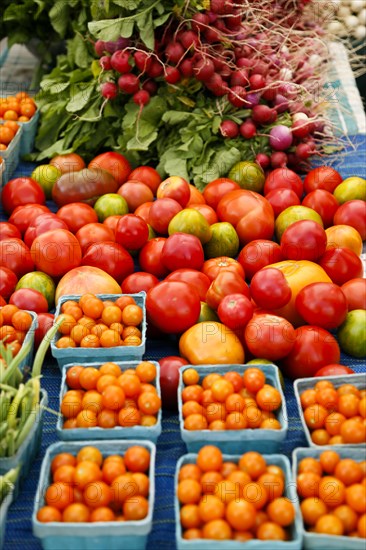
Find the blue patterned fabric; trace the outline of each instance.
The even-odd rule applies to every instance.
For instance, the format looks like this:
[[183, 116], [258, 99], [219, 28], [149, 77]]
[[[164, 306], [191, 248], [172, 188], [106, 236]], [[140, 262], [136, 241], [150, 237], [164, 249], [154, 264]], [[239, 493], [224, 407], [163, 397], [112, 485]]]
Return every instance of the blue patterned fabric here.
[[[163, 432], [159, 439], [157, 447], [156, 478], [156, 493], [153, 528], [148, 543], [148, 549], [175, 550], [174, 493], [174, 473], [177, 459], [187, 451], [180, 437], [177, 414], [163, 413]], [[39, 541], [32, 536], [31, 517], [42, 457], [50, 444], [57, 441], [55, 429], [56, 425], [56, 416], [47, 412], [45, 416], [41, 452], [31, 468], [30, 474], [16, 500], [9, 509], [5, 539], [5, 549], [35, 550], [41, 548]], [[351, 143], [346, 154], [339, 159], [328, 157], [314, 164], [333, 164], [340, 172], [344, 178], [353, 175], [366, 177], [366, 137], [362, 135], [349, 138]], [[291, 381], [285, 379], [285, 393], [289, 422], [289, 430], [282, 451], [289, 459], [294, 448], [307, 445], [301, 426]], [[48, 357], [43, 368], [43, 387], [47, 390], [49, 398], [49, 407], [54, 410], [59, 409], [60, 370], [52, 359]], [[178, 354], [176, 342], [171, 338], [166, 341], [148, 341], [145, 357], [156, 360], [164, 356]], [[366, 372], [366, 362], [343, 355], [341, 362], [353, 368], [358, 372]], [[23, 163], [18, 168], [16, 175], [29, 175], [34, 166]]]

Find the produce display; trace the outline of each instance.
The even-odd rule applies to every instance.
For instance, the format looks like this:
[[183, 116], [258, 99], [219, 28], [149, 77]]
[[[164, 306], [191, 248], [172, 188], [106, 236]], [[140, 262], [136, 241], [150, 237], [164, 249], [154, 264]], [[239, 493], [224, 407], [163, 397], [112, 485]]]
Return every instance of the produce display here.
[[275, 414], [276, 410], [280, 407], [282, 399], [279, 391], [266, 382], [265, 376], [261, 370], [253, 367], [249, 369], [242, 375], [235, 371], [231, 371], [221, 376], [217, 373], [208, 373], [201, 382], [198, 372], [193, 368], [185, 370], [183, 374], [183, 381], [185, 386], [181, 394], [182, 403], [182, 413], [184, 420], [184, 428], [188, 430], [239, 430], [247, 428], [270, 429], [280, 429], [281, 425]]
[[141, 333], [140, 328], [143, 317], [143, 310], [132, 297], [122, 296], [113, 302], [104, 300], [92, 294], [83, 294], [78, 301], [68, 300], [62, 303], [61, 314], [56, 319], [62, 318], [63, 322], [59, 330], [60, 337], [55, 344], [57, 348], [81, 347], [92, 348], [141, 345]]
[[343, 458], [334, 450], [326, 450], [317, 457], [305, 457], [298, 463], [297, 482], [297, 488], [298, 494], [301, 499], [300, 508], [304, 523], [309, 532], [335, 536], [345, 536], [366, 538], [366, 505], [365, 462], [349, 458]]
[[89, 446], [82, 447], [76, 455], [64, 452], [56, 455], [51, 461], [51, 482], [48, 487], [43, 487], [45, 504], [37, 510], [37, 520], [43, 523], [54, 522], [75, 523], [125, 521], [141, 521], [147, 516], [149, 508], [149, 479], [150, 451], [143, 446], [131, 445], [123, 455], [113, 455], [103, 456], [101, 452], [97, 447]]
[[61, 399], [61, 412], [64, 418], [63, 429], [100, 427], [101, 428], [114, 428], [115, 426], [130, 427], [138, 425], [149, 427], [155, 425], [157, 421], [157, 415], [161, 407], [161, 399], [158, 394], [155, 384], [156, 380], [156, 368], [154, 364], [148, 361], [143, 361], [134, 369], [130, 368], [123, 371], [120, 366], [112, 362], [104, 363], [99, 369], [80, 365], [73, 366], [67, 371], [66, 380], [68, 389]]
[[364, 420], [366, 416], [366, 389], [359, 389], [351, 383], [345, 383], [336, 388], [330, 380], [323, 379], [318, 381], [312, 389], [308, 389], [300, 394], [300, 400], [306, 424], [311, 432], [311, 440], [318, 445], [361, 444], [366, 442], [366, 432]]
[[238, 540], [243, 542], [254, 539], [265, 540], [291, 540], [291, 532], [296, 513], [296, 508], [289, 498], [285, 496], [286, 480], [285, 472], [280, 466], [269, 463], [261, 454], [254, 452], [246, 452], [236, 460], [225, 461], [220, 449], [212, 445], [207, 445], [200, 450], [193, 461], [182, 465], [178, 474], [178, 483], [176, 489], [176, 497], [180, 504], [180, 521], [184, 539]]

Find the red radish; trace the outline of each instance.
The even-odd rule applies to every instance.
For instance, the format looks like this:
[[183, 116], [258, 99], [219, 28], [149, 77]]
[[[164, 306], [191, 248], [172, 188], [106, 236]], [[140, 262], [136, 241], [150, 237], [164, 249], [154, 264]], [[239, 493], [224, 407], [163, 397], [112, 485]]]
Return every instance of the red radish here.
[[255, 161], [264, 169], [268, 168], [270, 165], [270, 157], [267, 155], [263, 153], [260, 153], [256, 155]]
[[257, 90], [262, 88], [266, 85], [266, 81], [263, 75], [259, 74], [252, 74], [249, 78], [250, 88], [253, 90]]
[[147, 91], [142, 89], [135, 93], [134, 94], [132, 100], [138, 105], [143, 106], [147, 104], [150, 100], [150, 95]]
[[288, 161], [288, 157], [286, 153], [277, 151], [277, 152], [272, 153], [270, 158], [271, 162], [271, 167], [274, 169], [285, 167], [286, 167]]
[[178, 82], [181, 78], [181, 73], [176, 67], [168, 66], [165, 68], [165, 78], [166, 82], [170, 84], [174, 84]]
[[293, 139], [292, 133], [290, 129], [286, 126], [282, 125], [277, 125], [270, 130], [269, 135], [269, 143], [272, 149], [279, 151], [283, 151], [287, 149], [292, 145]]
[[190, 78], [193, 74], [193, 64], [192, 59], [187, 58], [182, 61], [179, 65], [179, 69], [182, 76], [186, 78]]
[[183, 47], [187, 50], [191, 48], [197, 48], [199, 45], [200, 41], [198, 35], [192, 30], [187, 30], [189, 31], [185, 31], [180, 35], [179, 40]]
[[244, 87], [248, 85], [248, 73], [246, 69], [242, 68], [238, 70], [231, 74], [230, 82], [231, 86], [242, 86]]
[[122, 74], [130, 72], [132, 70], [132, 66], [129, 63], [130, 56], [129, 53], [122, 50], [117, 50], [119, 51], [114, 52], [111, 57], [111, 65], [113, 69]]
[[133, 94], [139, 90], [139, 80], [137, 76], [131, 73], [127, 73], [120, 76], [118, 80], [118, 87], [123, 91], [129, 94]]
[[180, 61], [183, 56], [185, 52], [185, 51], [182, 45], [178, 42], [171, 42], [166, 46], [165, 53], [166, 57], [168, 61], [174, 64], [176, 64]]
[[227, 93], [228, 89], [227, 85], [220, 75], [216, 73], [214, 73], [209, 80], [205, 83], [207, 87], [215, 96], [219, 97], [224, 95]]
[[112, 82], [106, 82], [101, 85], [101, 93], [104, 98], [109, 99], [113, 99], [117, 96], [118, 92], [118, 88], [116, 84]]
[[238, 136], [239, 134], [239, 128], [237, 124], [233, 121], [231, 120], [223, 120], [220, 126], [220, 131], [223, 137], [228, 138], [234, 138]]
[[307, 143], [301, 143], [297, 145], [295, 150], [295, 154], [299, 159], [304, 160], [308, 159], [314, 151], [313, 150], [311, 146]]
[[210, 78], [214, 73], [215, 69], [214, 65], [212, 61], [206, 57], [207, 58], [202, 58], [197, 61], [193, 66], [193, 73], [196, 79], [204, 82], [210, 79]]
[[309, 133], [311, 129], [311, 125], [307, 123], [307, 120], [299, 119], [293, 122], [292, 128], [292, 132], [295, 137], [297, 137], [301, 138], [306, 137]]
[[162, 63], [156, 59], [154, 57], [151, 62], [151, 64], [146, 70], [146, 72], [150, 78], [156, 78], [162, 75], [164, 71], [164, 67]]
[[253, 121], [263, 125], [265, 124], [272, 123], [276, 120], [277, 114], [275, 110], [268, 106], [263, 104], [255, 105], [252, 110], [252, 117]]
[[135, 64], [138, 69], [143, 72], [148, 70], [150, 68], [152, 61], [151, 55], [147, 52], [141, 50], [134, 52], [134, 58]]
[[239, 129], [242, 136], [247, 139], [250, 139], [256, 135], [256, 127], [255, 125], [252, 121], [248, 120], [241, 124]]
[[228, 94], [228, 99], [230, 103], [234, 106], [238, 108], [243, 107], [245, 104], [245, 100], [246, 92], [245, 88], [244, 88], [240, 86], [235, 86], [230, 89], [230, 90]]
[[204, 13], [198, 12], [199, 13], [195, 13], [192, 17], [192, 23], [191, 21], [192, 30], [196, 32], [197, 33], [201, 32], [208, 26], [210, 21], [208, 15]]
[[157, 92], [158, 86], [154, 79], [147, 79], [142, 85], [142, 89], [146, 91], [150, 94], [150, 96], [155, 94]]
[[103, 55], [105, 51], [105, 42], [101, 40], [97, 40], [94, 45], [95, 52], [98, 57], [104, 56]]
[[111, 64], [111, 60], [110, 56], [102, 56], [99, 61], [99, 64], [103, 70], [109, 70], [112, 68]]

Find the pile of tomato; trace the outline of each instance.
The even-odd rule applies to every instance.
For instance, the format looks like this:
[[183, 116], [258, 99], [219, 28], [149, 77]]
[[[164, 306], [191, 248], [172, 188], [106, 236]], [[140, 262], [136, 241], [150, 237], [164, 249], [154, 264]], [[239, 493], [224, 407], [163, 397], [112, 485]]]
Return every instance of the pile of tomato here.
[[366, 389], [359, 389], [351, 383], [345, 383], [336, 388], [330, 380], [321, 380], [315, 384], [314, 389], [308, 389], [301, 393], [300, 400], [305, 422], [311, 433], [311, 440], [318, 445], [361, 444], [366, 442]]
[[51, 483], [48, 487], [43, 487], [45, 505], [39, 508], [37, 515], [38, 521], [46, 523], [52, 522], [78, 523], [116, 521], [142, 521], [149, 513], [149, 492], [150, 482], [149, 478], [150, 456], [149, 450], [142, 446], [132, 444], [122, 455], [114, 454], [103, 456], [100, 450], [93, 446], [86, 446], [80, 449], [76, 455], [66, 452], [59, 453], [52, 459], [50, 467]]
[[366, 538], [366, 460], [360, 461], [349, 458], [341, 458], [337, 451], [327, 450], [320, 454], [319, 458], [311, 457], [305, 457], [298, 463], [297, 482], [297, 489], [301, 502], [301, 512], [307, 531], [325, 535], [359, 537]]
[[176, 490], [176, 496], [180, 504], [180, 520], [184, 539], [189, 540], [197, 539], [236, 540], [244, 542], [251, 539], [268, 540], [291, 540], [291, 527], [295, 518], [296, 511], [292, 502], [284, 496], [287, 481], [282, 467], [272, 464], [267, 464], [263, 456], [256, 452], [248, 452], [242, 455], [238, 461], [225, 461], [220, 449], [212, 445], [206, 445], [198, 452], [196, 462], [184, 463], [178, 474], [178, 484]]
[[121, 296], [114, 301], [110, 300], [104, 300], [90, 293], [82, 295], [78, 301], [68, 300], [61, 305], [61, 313], [55, 320], [59, 320], [62, 315], [63, 322], [59, 328], [59, 332], [62, 336], [56, 341], [56, 347], [60, 349], [80, 347], [85, 348], [97, 348], [102, 347], [107, 348], [121, 346], [137, 346], [141, 345], [142, 334], [140, 329], [143, 318], [143, 310], [135, 301], [133, 297], [127, 296]]
[[266, 382], [265, 376], [259, 368], [249, 368], [241, 375], [235, 371], [230, 371], [222, 375], [215, 373], [209, 373], [203, 377], [201, 384], [199, 373], [193, 368], [189, 368], [183, 371], [183, 382], [185, 386], [181, 392], [182, 408], [182, 413], [184, 420], [184, 428], [188, 430], [200, 430], [204, 429], [217, 430], [236, 430], [248, 428], [275, 429], [281, 429], [281, 424], [275, 415], [275, 411], [281, 406], [282, 399], [279, 391], [274, 387]]
[[97, 427], [104, 428], [114, 428], [115, 426], [130, 427], [138, 425], [149, 427], [155, 425], [157, 421], [157, 415], [161, 407], [161, 401], [156, 388], [156, 368], [153, 362], [143, 361], [134, 368], [130, 368], [123, 371], [118, 364], [111, 362], [105, 363], [98, 368], [88, 366], [76, 365], [68, 369], [66, 375], [67, 392], [63, 395], [60, 408], [65, 420], [63, 425], [64, 429]]

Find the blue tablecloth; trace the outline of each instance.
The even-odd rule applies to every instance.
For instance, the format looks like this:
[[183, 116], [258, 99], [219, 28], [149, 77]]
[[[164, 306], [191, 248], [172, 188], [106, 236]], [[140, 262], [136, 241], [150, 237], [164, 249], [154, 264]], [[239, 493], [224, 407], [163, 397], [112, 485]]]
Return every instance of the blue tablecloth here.
[[[158, 441], [156, 469], [156, 493], [153, 528], [148, 543], [148, 549], [175, 550], [174, 492], [173, 487], [176, 460], [187, 451], [180, 437], [177, 414], [163, 413], [163, 432]], [[42, 438], [41, 452], [33, 464], [29, 475], [18, 497], [9, 509], [6, 532], [5, 549], [35, 550], [41, 548], [40, 543], [32, 534], [31, 517], [42, 457], [50, 444], [57, 441], [55, 429], [56, 423], [56, 416], [46, 412]], [[350, 143], [347, 153], [339, 158], [329, 156], [314, 164], [331, 164], [338, 169], [344, 178], [353, 175], [366, 177], [366, 136], [349, 137]], [[289, 422], [289, 431], [282, 450], [289, 458], [296, 447], [306, 446], [306, 442], [301, 426], [291, 381], [285, 379], [285, 393]], [[49, 407], [54, 410], [59, 410], [60, 371], [53, 359], [49, 358], [44, 364], [42, 386], [47, 390], [49, 398]], [[167, 355], [178, 355], [177, 345], [174, 340], [163, 341], [148, 341], [145, 358], [156, 360]], [[358, 360], [342, 355], [342, 363], [351, 366], [358, 372], [366, 372], [365, 360]], [[32, 165], [23, 163], [18, 168], [16, 175], [29, 175]]]

